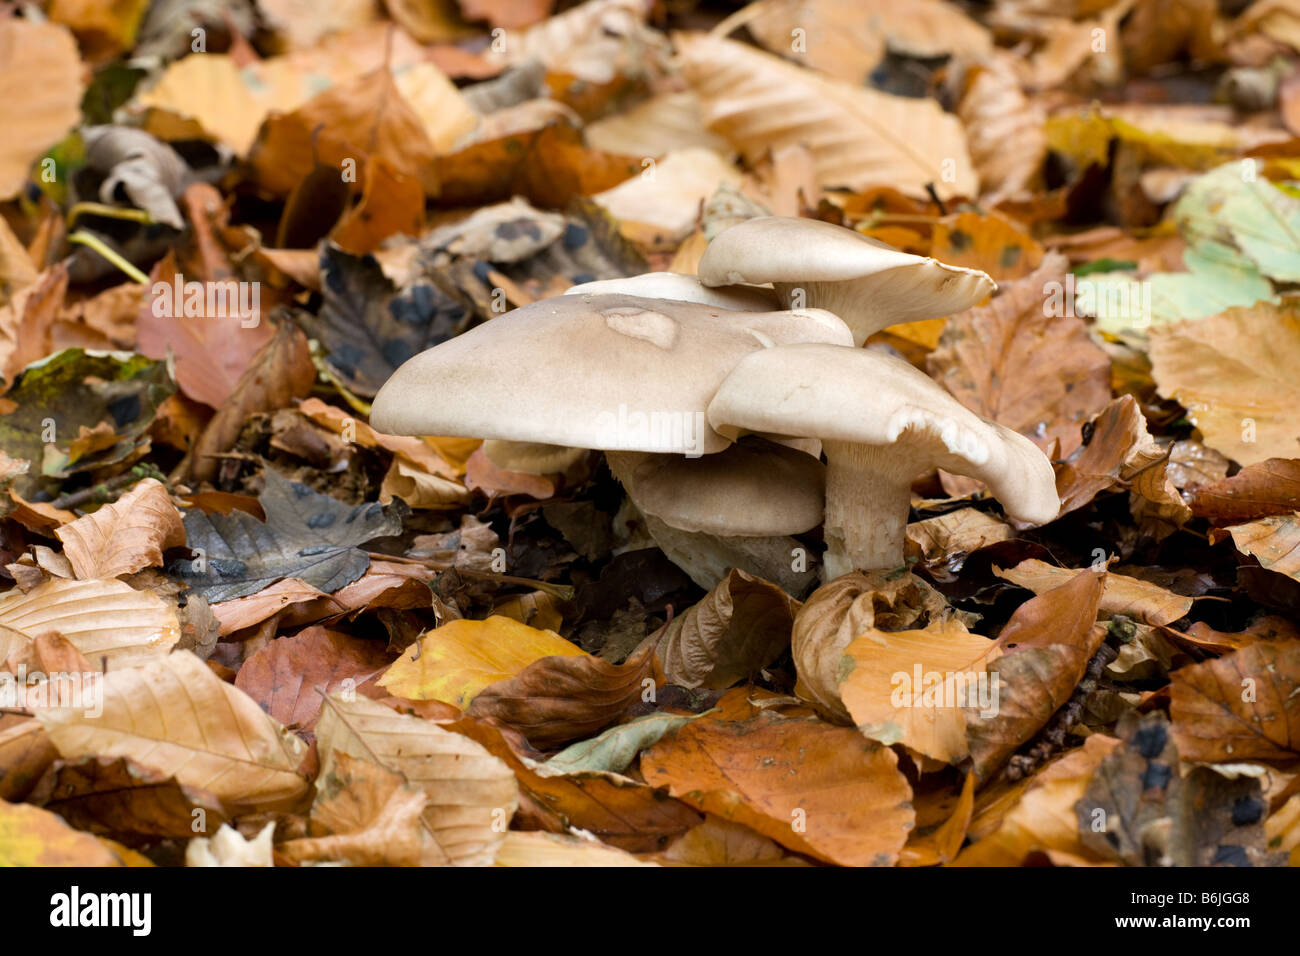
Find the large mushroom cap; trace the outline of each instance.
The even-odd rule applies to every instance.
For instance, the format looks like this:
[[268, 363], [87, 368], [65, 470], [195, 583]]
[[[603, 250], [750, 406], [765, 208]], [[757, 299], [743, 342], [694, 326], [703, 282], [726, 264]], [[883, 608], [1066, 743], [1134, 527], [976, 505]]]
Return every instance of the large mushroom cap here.
[[[934, 259], [906, 253], [847, 228], [811, 219], [757, 216], [723, 231], [710, 242], [698, 266], [702, 284], [711, 287], [738, 283], [773, 284], [786, 305], [825, 308], [840, 316], [853, 329], [857, 343], [888, 325], [950, 315], [978, 304], [997, 288], [990, 276], [978, 270], [949, 265]], [[795, 289], [804, 289], [803, 301], [796, 301]]]
[[616, 470], [633, 502], [644, 512], [679, 530], [729, 536], [764, 536], [798, 534], [820, 525], [824, 511], [825, 467], [818, 459], [797, 450], [756, 438], [744, 440], [719, 453], [698, 458], [634, 453], [610, 453], [624, 459]]
[[753, 351], [793, 342], [849, 343], [852, 335], [840, 320], [826, 312], [736, 312], [694, 303], [616, 296], [562, 296], [543, 300], [505, 314], [410, 359], [381, 388], [372, 405], [371, 425], [389, 434], [452, 435], [589, 448], [708, 454], [722, 450], [729, 442], [708, 427], [704, 412], [718, 386], [737, 361]]
[[570, 287], [564, 295], [588, 295], [621, 294], [693, 302], [726, 309], [744, 311], [772, 311], [781, 309], [781, 303], [775, 292], [770, 289], [742, 285], [713, 288], [704, 285], [698, 276], [666, 272], [653, 272], [625, 278], [592, 281]]
[[709, 422], [718, 433], [734, 439], [745, 430], [771, 437], [807, 435], [828, 442], [875, 446], [903, 445], [917, 468], [937, 467], [984, 481], [1011, 517], [1040, 525], [1054, 519], [1060, 509], [1052, 466], [1044, 454], [1027, 438], [968, 410], [933, 380], [903, 360], [867, 349], [848, 349], [816, 344], [798, 344], [755, 352], [741, 360], [719, 388], [708, 410]]

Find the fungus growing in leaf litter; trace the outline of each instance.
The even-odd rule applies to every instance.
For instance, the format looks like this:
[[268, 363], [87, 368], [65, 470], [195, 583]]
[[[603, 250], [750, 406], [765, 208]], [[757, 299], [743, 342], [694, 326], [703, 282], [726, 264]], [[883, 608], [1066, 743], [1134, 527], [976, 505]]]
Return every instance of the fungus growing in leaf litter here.
[[1053, 468], [1044, 454], [1028, 439], [967, 409], [933, 380], [903, 360], [873, 351], [816, 344], [797, 344], [763, 350], [742, 358], [719, 388], [707, 411], [714, 431], [731, 438], [748, 431], [770, 437], [805, 436], [820, 437], [827, 460], [824, 574], [826, 581], [853, 570], [897, 567], [904, 563], [904, 533], [910, 509], [910, 485], [913, 480], [935, 466], [984, 481], [1012, 518], [1040, 524], [1054, 519], [1059, 511]]
[[770, 216], [753, 218], [726, 229], [710, 242], [699, 264], [699, 276], [706, 287], [730, 286], [737, 283], [772, 284], [782, 303], [791, 309], [823, 308], [841, 317], [853, 332], [855, 344], [862, 345], [870, 335], [891, 325], [947, 316], [976, 305], [997, 290], [987, 273], [904, 252], [853, 230], [816, 220]]

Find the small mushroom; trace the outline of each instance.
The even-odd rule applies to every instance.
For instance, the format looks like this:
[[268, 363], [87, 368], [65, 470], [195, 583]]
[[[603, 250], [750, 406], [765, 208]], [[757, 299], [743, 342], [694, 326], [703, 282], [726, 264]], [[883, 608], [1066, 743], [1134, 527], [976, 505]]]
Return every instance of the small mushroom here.
[[984, 481], [1012, 518], [1040, 525], [1054, 519], [1059, 510], [1053, 470], [1046, 456], [1026, 438], [967, 409], [930, 378], [904, 361], [875, 351], [814, 344], [796, 344], [754, 352], [737, 363], [708, 406], [709, 421], [717, 433], [734, 439], [747, 430], [767, 437], [806, 436], [821, 438], [827, 461], [823, 575], [827, 581], [850, 571], [900, 567], [904, 562], [904, 533], [910, 509], [910, 484], [916, 477], [936, 467]]
[[997, 288], [986, 273], [907, 253], [850, 229], [811, 219], [766, 216], [750, 219], [722, 231], [709, 243], [699, 264], [699, 276], [705, 286], [716, 287], [739, 283], [772, 284], [783, 303], [790, 308], [824, 308], [840, 316], [852, 328], [856, 345], [861, 345], [873, 333], [893, 324], [946, 316], [977, 305]]
[[721, 452], [699, 458], [630, 452], [607, 452], [606, 457], [612, 471], [645, 519], [650, 535], [670, 559], [707, 590], [714, 587], [733, 566], [757, 574], [797, 596], [805, 594], [816, 579], [802, 553], [803, 546], [790, 535], [802, 533], [822, 524], [826, 467], [817, 459], [799, 451], [757, 438], [745, 438]]
[[623, 294], [652, 298], [694, 302], [729, 310], [767, 312], [781, 309], [781, 303], [773, 289], [744, 285], [726, 286], [711, 288], [704, 285], [698, 276], [666, 272], [654, 272], [623, 278], [593, 281], [572, 286], [563, 294], [571, 295]]

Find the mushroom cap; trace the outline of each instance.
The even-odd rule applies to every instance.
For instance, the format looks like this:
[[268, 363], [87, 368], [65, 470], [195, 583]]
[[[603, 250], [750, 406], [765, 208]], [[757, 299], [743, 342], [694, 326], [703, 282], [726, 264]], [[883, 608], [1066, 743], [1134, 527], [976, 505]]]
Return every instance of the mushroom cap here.
[[705, 286], [698, 276], [666, 272], [653, 272], [625, 278], [592, 281], [573, 286], [563, 294], [575, 295], [622, 294], [694, 302], [725, 309], [741, 311], [773, 311], [781, 308], [780, 300], [773, 290], [752, 286], [741, 285], [712, 288]]
[[722, 231], [708, 245], [698, 267], [703, 284], [711, 287], [739, 283], [773, 283], [786, 304], [790, 304], [793, 288], [803, 288], [807, 294], [801, 306], [826, 308], [841, 316], [861, 339], [887, 325], [946, 316], [974, 306], [994, 292], [997, 284], [983, 271], [946, 264], [932, 258], [909, 254], [850, 229], [817, 220], [770, 216], [750, 219]]
[[482, 447], [484, 454], [494, 466], [505, 470], [536, 475], [556, 474], [564, 471], [588, 453], [588, 449], [531, 442], [520, 442], [491, 439], [484, 441]]
[[817, 344], [797, 344], [755, 352], [739, 361], [718, 390], [707, 411], [711, 425], [718, 433], [734, 439], [745, 430], [769, 437], [814, 436], [824, 441], [889, 446], [906, 437], [908, 449], [899, 453], [914, 456], [918, 471], [935, 466], [984, 481], [1009, 515], [1018, 520], [1039, 524], [1053, 520], [1059, 512], [1054, 473], [1048, 458], [1027, 438], [966, 408], [930, 378], [901, 359], [868, 349], [849, 349]]
[[765, 536], [798, 534], [818, 526], [823, 521], [826, 468], [819, 460], [803, 452], [754, 437], [734, 444], [721, 452], [695, 459], [672, 455], [630, 453], [628, 462], [618, 473], [630, 498], [643, 512], [683, 531], [732, 536]]
[[736, 362], [751, 352], [780, 344], [807, 341], [847, 344], [852, 335], [840, 319], [820, 310], [757, 313], [733, 311], [679, 301], [613, 295], [607, 296], [557, 296], [511, 311], [404, 362], [379, 391], [371, 408], [371, 425], [388, 434], [450, 435], [590, 448], [705, 454], [721, 451], [729, 442], [709, 427], [704, 414], [715, 390]]

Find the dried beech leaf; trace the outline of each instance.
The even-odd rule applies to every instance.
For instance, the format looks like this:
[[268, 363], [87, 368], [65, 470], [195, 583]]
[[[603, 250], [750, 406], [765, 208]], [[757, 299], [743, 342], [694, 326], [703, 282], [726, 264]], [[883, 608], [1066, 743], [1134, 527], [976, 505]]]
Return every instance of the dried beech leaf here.
[[102, 713], [95, 717], [77, 707], [38, 711], [38, 717], [65, 761], [87, 757], [128, 758], [174, 778], [179, 784], [206, 790], [233, 808], [290, 806], [306, 793], [309, 781], [298, 771], [306, 746], [241, 691], [221, 681], [201, 660], [187, 652], [178, 652], [140, 667], [108, 671], [103, 680], [104, 696]]
[[428, 800], [420, 820], [434, 842], [423, 851], [422, 863], [446, 865], [491, 865], [518, 803], [518, 786], [509, 768], [473, 740], [416, 717], [400, 714], [360, 696], [350, 700], [332, 694], [317, 726], [318, 745], [325, 761], [337, 752], [370, 761], [423, 790]]
[[780, 587], [738, 569], [734, 569], [703, 599], [667, 624], [659, 637], [656, 651], [668, 682], [689, 688], [724, 689], [753, 676], [773, 662], [789, 645], [791, 628], [800, 603], [787, 595]]
[[64, 545], [64, 552], [79, 579], [99, 578], [109, 579], [149, 567], [162, 566], [164, 550], [185, 544], [185, 534], [180, 515], [163, 484], [155, 479], [146, 478], [117, 500], [56, 530], [55, 534]]

